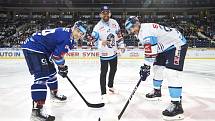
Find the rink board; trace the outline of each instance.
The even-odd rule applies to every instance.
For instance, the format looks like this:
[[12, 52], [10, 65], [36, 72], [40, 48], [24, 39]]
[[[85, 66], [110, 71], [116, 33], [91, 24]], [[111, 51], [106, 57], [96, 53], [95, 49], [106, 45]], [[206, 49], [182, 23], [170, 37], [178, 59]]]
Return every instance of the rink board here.
[[[215, 49], [199, 48], [190, 48], [192, 49], [188, 49], [186, 57], [186, 59], [215, 59]], [[97, 50], [78, 49], [75, 50], [72, 50], [68, 52], [65, 56], [66, 59], [97, 59], [99, 58], [99, 54], [98, 50]], [[24, 57], [22, 50], [19, 48], [0, 48], [0, 59], [23, 59]], [[124, 52], [126, 53], [118, 53], [119, 57], [119, 59], [143, 59], [144, 57], [144, 53], [142, 49], [128, 49]]]

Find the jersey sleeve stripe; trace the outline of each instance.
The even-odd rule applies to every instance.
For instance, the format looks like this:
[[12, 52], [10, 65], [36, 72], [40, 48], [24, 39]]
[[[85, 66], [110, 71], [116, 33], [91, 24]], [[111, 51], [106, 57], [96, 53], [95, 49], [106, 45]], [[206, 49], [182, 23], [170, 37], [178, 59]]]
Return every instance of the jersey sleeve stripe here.
[[146, 37], [142, 40], [146, 40], [144, 42], [144, 44], [151, 44], [153, 47], [153, 45], [157, 45], [158, 42], [157, 37], [153, 36], [149, 36], [147, 37]]

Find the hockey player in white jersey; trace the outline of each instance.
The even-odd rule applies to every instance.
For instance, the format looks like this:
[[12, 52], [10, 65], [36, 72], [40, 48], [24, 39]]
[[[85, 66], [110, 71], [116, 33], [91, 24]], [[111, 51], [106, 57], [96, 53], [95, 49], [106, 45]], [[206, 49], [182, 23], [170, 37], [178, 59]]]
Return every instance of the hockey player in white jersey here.
[[186, 39], [182, 35], [177, 29], [173, 28], [166, 27], [155, 23], [140, 23], [137, 17], [131, 16], [126, 20], [125, 27], [128, 32], [136, 35], [141, 43], [144, 45], [145, 57], [144, 64], [140, 70], [140, 76], [144, 79], [143, 75], [144, 75], [143, 71], [148, 71], [150, 74], [150, 67], [154, 66], [153, 67], [154, 75], [153, 81], [153, 85], [154, 89], [151, 93], [146, 94], [146, 98], [154, 99], [162, 96], [161, 93], [161, 89], [163, 78], [164, 69], [166, 70], [167, 74], [168, 83], [168, 87], [171, 99], [171, 103], [162, 113], [164, 119], [169, 120], [179, 119], [183, 119], [183, 113], [184, 113], [181, 102], [182, 85], [179, 76], [179, 71], [183, 71], [184, 62], [187, 49]]
[[96, 43], [99, 50], [100, 56], [101, 69], [100, 78], [100, 83], [102, 99], [103, 102], [106, 103], [108, 102], [108, 98], [106, 92], [106, 77], [108, 69], [108, 65], [110, 65], [110, 69], [108, 81], [108, 88], [109, 86], [108, 92], [113, 93], [117, 93], [117, 91], [114, 87], [114, 78], [117, 68], [117, 47], [125, 48], [124, 47], [123, 39], [121, 35], [120, 28], [116, 20], [109, 18], [111, 17], [111, 13], [109, 7], [107, 6], [103, 6], [101, 9], [100, 15], [101, 19], [95, 26], [91, 35]]

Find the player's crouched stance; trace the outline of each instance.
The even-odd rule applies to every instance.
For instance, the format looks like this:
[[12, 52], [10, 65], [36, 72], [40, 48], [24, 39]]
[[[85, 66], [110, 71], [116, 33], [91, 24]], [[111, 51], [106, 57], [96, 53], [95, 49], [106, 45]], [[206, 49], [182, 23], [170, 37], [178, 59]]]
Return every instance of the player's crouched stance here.
[[141, 25], [137, 17], [131, 16], [133, 17], [128, 18], [125, 25], [127, 31], [136, 35], [140, 41], [144, 45], [145, 55], [144, 66], [141, 66], [140, 73], [141, 78], [145, 78], [144, 72], [148, 71], [150, 74], [150, 69], [153, 64], [154, 77], [153, 82], [154, 90], [150, 93], [146, 94], [146, 98], [155, 99], [153, 98], [161, 97], [161, 86], [163, 79], [163, 72], [166, 67], [167, 77], [169, 83], [168, 87], [171, 98], [171, 103], [162, 113], [165, 120], [183, 119], [183, 113], [184, 113], [181, 102], [182, 85], [179, 79], [179, 71], [183, 71], [184, 60], [186, 55], [187, 47], [186, 41], [182, 34], [174, 28], [170, 28], [154, 23], [142, 23]]
[[65, 65], [64, 54], [68, 52], [69, 50], [73, 48], [73, 44], [78, 40], [84, 37], [86, 33], [86, 28], [83, 22], [79, 21], [74, 24], [73, 28], [59, 28], [44, 30], [41, 32], [34, 33], [31, 37], [27, 38], [25, 42], [22, 46], [23, 52], [30, 72], [34, 77], [34, 82], [31, 88], [31, 94], [33, 101], [33, 106], [31, 120], [36, 121], [34, 120], [45, 121], [54, 121], [56, 116], [52, 116], [46, 112], [44, 104], [45, 104], [47, 92], [47, 85], [50, 89], [51, 94], [51, 99], [60, 101], [64, 101], [68, 98], [66, 96], [59, 94], [58, 89], [58, 82], [56, 74], [57, 74], [54, 63], [58, 66], [58, 74], [62, 76], [63, 78], [67, 76], [68, 70], [68, 66]]

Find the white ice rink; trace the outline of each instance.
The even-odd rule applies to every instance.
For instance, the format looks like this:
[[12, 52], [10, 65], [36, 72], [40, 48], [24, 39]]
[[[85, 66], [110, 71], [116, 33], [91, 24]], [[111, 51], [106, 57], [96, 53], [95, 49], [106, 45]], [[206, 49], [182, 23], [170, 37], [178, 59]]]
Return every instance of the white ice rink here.
[[[61, 92], [68, 96], [68, 99], [66, 103], [54, 103], [47, 99], [47, 105], [52, 113], [56, 116], [56, 121], [97, 121], [100, 116], [104, 117], [104, 118], [117, 116], [123, 107], [137, 82], [139, 77], [138, 73], [140, 65], [142, 64], [142, 60], [120, 60], [119, 63], [115, 79], [115, 86], [120, 91], [118, 95], [110, 95], [110, 103], [103, 108], [97, 109], [88, 108], [67, 80], [59, 77], [59, 87]], [[183, 105], [185, 118], [184, 121], [215, 121], [215, 60], [186, 60], [184, 72], [181, 75], [181, 81], [183, 81]], [[30, 119], [32, 105], [30, 89], [33, 79], [29, 73], [24, 60], [0, 60], [0, 121], [29, 121]], [[164, 81], [162, 92], [163, 96], [161, 102], [153, 101], [147, 101], [144, 95], [152, 89], [152, 78], [150, 77], [146, 82], [142, 82], [122, 117], [120, 121], [162, 121], [161, 116], [161, 112], [166, 108], [169, 103], [169, 96], [166, 79]], [[84, 60], [79, 61], [77, 60], [68, 60], [67, 64], [69, 67], [69, 76], [87, 100], [95, 103], [100, 101], [100, 93], [99, 78], [100, 66], [99, 61], [91, 60], [88, 61]]]

